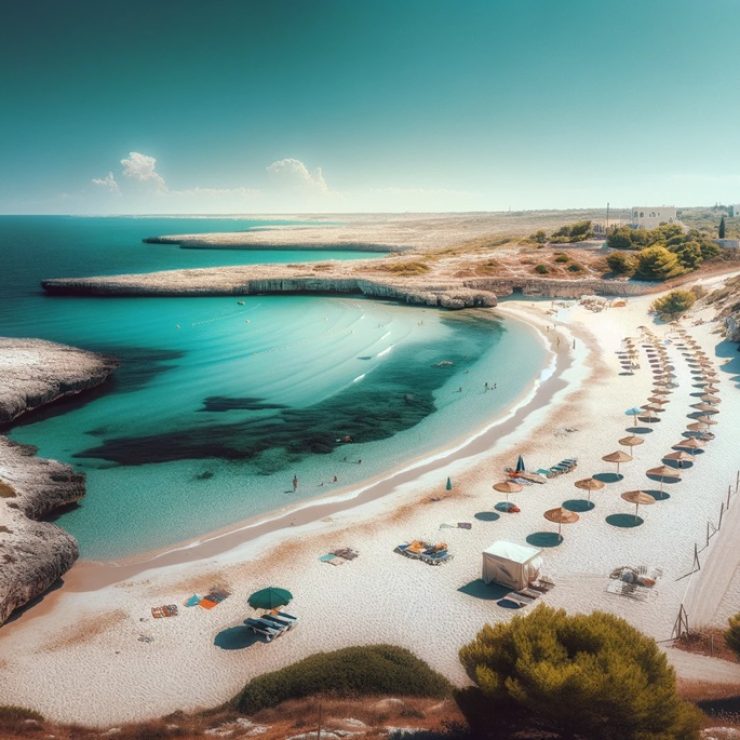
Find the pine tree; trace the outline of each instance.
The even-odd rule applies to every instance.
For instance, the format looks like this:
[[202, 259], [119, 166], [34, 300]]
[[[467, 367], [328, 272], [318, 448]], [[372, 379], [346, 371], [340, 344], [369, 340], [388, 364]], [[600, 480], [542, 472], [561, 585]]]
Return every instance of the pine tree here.
[[718, 232], [718, 239], [725, 239], [726, 231], [726, 227], [725, 216], [723, 215], [720, 222]]
[[477, 737], [505, 737], [519, 729], [558, 733], [558, 737], [597, 738], [604, 740], [664, 740], [668, 738], [698, 738], [699, 712], [678, 698], [674, 673], [657, 643], [620, 618], [603, 612], [569, 615], [541, 604], [529, 615], [483, 628], [474, 641], [460, 650], [461, 661], [476, 687], [459, 692], [458, 701]]

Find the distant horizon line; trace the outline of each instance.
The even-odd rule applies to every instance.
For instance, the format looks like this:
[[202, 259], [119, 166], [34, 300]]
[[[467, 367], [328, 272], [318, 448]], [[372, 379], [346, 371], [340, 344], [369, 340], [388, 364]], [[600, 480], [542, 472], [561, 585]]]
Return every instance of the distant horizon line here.
[[[39, 217], [104, 218], [227, 218], [274, 217], [278, 216], [289, 217], [308, 216], [315, 217], [379, 215], [431, 215], [516, 214], [543, 212], [560, 213], [606, 211], [606, 206], [594, 206], [590, 207], [554, 208], [545, 207], [520, 209], [464, 210], [407, 210], [391, 211], [387, 210], [367, 211], [278, 211], [206, 213], [167, 213], [163, 212], [141, 213], [53, 213], [14, 213], [8, 212], [0, 213], [0, 217]], [[729, 207], [725, 204], [703, 205], [687, 205], [677, 206], [666, 204], [659, 205], [642, 205], [638, 207], [674, 207], [678, 210], [699, 208], [712, 209]], [[636, 206], [609, 206], [610, 213], [616, 213], [620, 211], [629, 211]]]

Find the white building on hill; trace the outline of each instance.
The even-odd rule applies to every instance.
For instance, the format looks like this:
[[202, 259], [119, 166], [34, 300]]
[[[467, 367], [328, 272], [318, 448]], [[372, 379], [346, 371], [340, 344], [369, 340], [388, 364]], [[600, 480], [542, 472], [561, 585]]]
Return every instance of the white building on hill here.
[[643, 206], [631, 208], [631, 225], [634, 227], [639, 227], [651, 229], [665, 223], [670, 224], [678, 222], [677, 215], [677, 208], [670, 206], [651, 207]]

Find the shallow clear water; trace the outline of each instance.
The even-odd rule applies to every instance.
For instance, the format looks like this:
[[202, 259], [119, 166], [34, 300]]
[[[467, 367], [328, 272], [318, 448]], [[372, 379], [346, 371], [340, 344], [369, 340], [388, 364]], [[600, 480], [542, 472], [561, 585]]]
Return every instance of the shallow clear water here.
[[[117, 355], [123, 362], [112, 383], [83, 400], [65, 403], [14, 428], [12, 438], [38, 446], [40, 454], [69, 462], [87, 474], [87, 495], [81, 506], [60, 516], [57, 522], [78, 537], [84, 557], [107, 558], [171, 544], [247, 517], [361, 480], [461, 436], [490, 418], [531, 385], [546, 355], [538, 339], [523, 327], [436, 311], [357, 299], [291, 296], [231, 298], [134, 299], [46, 298], [35, 288], [42, 277], [137, 271], [201, 265], [331, 258], [304, 252], [195, 252], [168, 246], [139, 244], [143, 235], [236, 228], [233, 222], [137, 219], [28, 219], [0, 219], [0, 252], [3, 256], [0, 335], [43, 337]], [[484, 392], [485, 381], [498, 384], [495, 391]]]

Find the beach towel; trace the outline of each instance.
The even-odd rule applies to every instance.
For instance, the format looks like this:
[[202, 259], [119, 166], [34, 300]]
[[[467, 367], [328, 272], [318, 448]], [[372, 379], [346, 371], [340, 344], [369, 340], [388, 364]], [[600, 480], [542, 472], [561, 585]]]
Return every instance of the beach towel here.
[[185, 601], [185, 607], [192, 607], [197, 606], [200, 602], [202, 597], [196, 594], [194, 594]]
[[330, 562], [336, 558], [337, 556], [333, 553], [328, 553], [323, 555], [318, 558], [321, 562]]
[[201, 600], [199, 604], [202, 608], [207, 609], [211, 609], [218, 605], [218, 602], [212, 600], [206, 597]]

